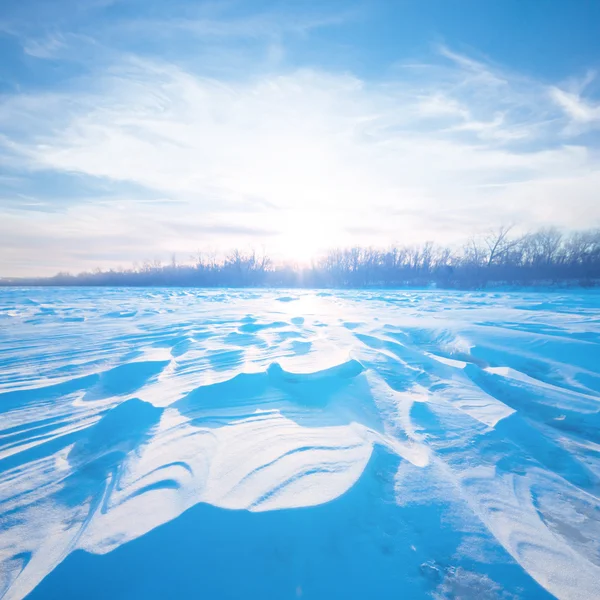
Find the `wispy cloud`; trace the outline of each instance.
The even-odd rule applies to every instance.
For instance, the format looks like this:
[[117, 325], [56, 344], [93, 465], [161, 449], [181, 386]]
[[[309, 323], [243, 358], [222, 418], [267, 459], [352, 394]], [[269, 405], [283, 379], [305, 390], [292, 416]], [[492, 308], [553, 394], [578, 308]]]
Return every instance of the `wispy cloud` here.
[[456, 52], [444, 45], [439, 45], [438, 50], [439, 54], [454, 62], [465, 74], [469, 73], [483, 84], [487, 86], [503, 86], [509, 83], [507, 79], [503, 77], [499, 69], [495, 68], [491, 68], [489, 64], [472, 58], [464, 54]]
[[152, 31], [154, 35], [171, 35], [180, 32], [187, 32], [207, 38], [271, 38], [291, 33], [305, 35], [316, 29], [343, 24], [349, 20], [356, 18], [358, 10], [347, 10], [333, 14], [321, 13], [307, 14], [301, 11], [295, 12], [286, 11], [271, 11], [244, 17], [229, 18], [225, 15], [216, 14], [210, 17], [204, 16], [155, 20], [136, 20], [124, 22], [121, 26], [130, 30], [134, 29], [138, 31], [143, 29]]
[[60, 34], [52, 34], [54, 35], [49, 35], [44, 38], [27, 40], [23, 45], [23, 49], [25, 53], [31, 56], [39, 58], [52, 58], [56, 56], [60, 50], [64, 49], [67, 45], [64, 36]]
[[564, 111], [574, 124], [579, 125], [596, 125], [600, 124], [600, 103], [596, 104], [588, 101], [580, 96], [579, 94], [566, 91], [558, 87], [552, 86], [550, 89], [550, 94], [552, 98]]

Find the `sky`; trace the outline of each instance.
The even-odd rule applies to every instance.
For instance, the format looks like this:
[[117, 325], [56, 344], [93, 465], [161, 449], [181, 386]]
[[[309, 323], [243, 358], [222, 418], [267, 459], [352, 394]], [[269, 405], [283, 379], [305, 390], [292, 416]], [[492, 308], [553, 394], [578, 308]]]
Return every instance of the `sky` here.
[[435, 243], [457, 245], [498, 225], [515, 225], [517, 231], [555, 226], [567, 231], [600, 226], [600, 2], [589, 0], [505, 0], [497, 2], [474, 0], [269, 1], [111, 0], [1, 0], [0, 15], [0, 276], [27, 276], [131, 266], [156, 259], [185, 261], [198, 252], [224, 253], [232, 248], [264, 250], [277, 261], [306, 261], [333, 246]]

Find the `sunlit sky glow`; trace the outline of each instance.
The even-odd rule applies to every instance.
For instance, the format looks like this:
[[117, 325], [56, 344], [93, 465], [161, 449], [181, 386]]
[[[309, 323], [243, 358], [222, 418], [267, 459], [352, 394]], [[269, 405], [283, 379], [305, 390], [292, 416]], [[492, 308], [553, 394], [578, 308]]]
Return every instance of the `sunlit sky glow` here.
[[386, 2], [218, 2], [115, 0], [76, 1], [4, 0], [0, 12], [0, 276], [40, 275], [121, 266], [156, 258], [186, 260], [195, 251], [223, 251], [232, 247], [264, 249], [277, 259], [307, 260], [327, 247], [435, 241], [454, 244], [495, 224], [515, 223], [522, 229], [553, 225], [568, 229], [600, 226], [600, 35], [600, 2], [511, 0], [497, 2], [435, 0]]

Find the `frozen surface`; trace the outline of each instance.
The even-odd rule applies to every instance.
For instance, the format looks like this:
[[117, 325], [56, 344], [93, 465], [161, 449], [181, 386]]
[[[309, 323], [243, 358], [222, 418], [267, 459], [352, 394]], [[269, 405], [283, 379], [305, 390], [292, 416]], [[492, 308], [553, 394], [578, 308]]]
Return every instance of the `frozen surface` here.
[[90, 289], [0, 289], [0, 598], [205, 598], [209, 599], [456, 598], [600, 598], [600, 294], [592, 293], [313, 292]]

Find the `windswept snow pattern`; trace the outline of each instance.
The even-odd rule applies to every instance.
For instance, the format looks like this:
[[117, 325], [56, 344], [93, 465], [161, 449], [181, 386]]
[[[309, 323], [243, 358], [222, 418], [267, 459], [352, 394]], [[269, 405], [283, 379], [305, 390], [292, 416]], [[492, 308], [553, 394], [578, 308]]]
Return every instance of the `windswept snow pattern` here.
[[0, 295], [0, 597], [5, 598], [309, 598], [529, 598], [600, 599], [600, 295], [594, 292], [470, 293], [432, 291], [362, 292], [81, 289], [1, 289]]

